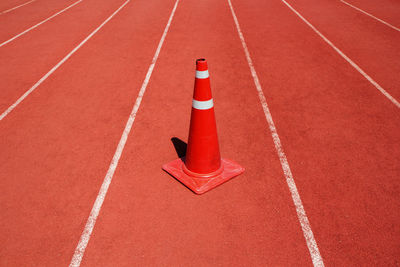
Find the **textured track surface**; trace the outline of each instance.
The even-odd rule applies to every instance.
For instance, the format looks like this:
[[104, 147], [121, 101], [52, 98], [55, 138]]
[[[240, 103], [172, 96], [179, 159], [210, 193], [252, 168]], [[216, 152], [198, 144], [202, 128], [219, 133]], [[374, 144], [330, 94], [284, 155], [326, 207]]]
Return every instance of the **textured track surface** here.
[[[282, 167], [228, 2], [224, 0], [180, 0], [155, 65], [137, 114], [81, 262], [83, 266], [307, 266], [313, 262]], [[400, 264], [400, 110], [344, 59], [280, 0], [261, 1], [231, 0], [292, 173], [323, 263], [328, 266], [396, 266]], [[64, 266], [69, 265], [120, 139], [174, 5], [174, 0], [132, 0], [110, 20], [0, 122], [0, 266]], [[77, 5], [0, 48], [0, 115], [123, 4], [123, 0], [107, 1], [84, 0]], [[339, 1], [318, 0], [288, 0], [290, 5], [398, 101], [400, 97], [400, 33]], [[194, 194], [161, 169], [161, 165], [178, 158], [171, 137], [187, 142], [193, 87], [195, 58], [207, 57], [222, 156], [236, 161], [246, 169], [243, 174], [201, 196]], [[28, 5], [0, 15], [0, 44], [75, 2], [71, 1], [36, 0]], [[399, 28], [400, 3], [392, 0], [382, 2], [350, 0], [348, 2]], [[25, 3], [8, 0], [0, 3], [0, 12]]]

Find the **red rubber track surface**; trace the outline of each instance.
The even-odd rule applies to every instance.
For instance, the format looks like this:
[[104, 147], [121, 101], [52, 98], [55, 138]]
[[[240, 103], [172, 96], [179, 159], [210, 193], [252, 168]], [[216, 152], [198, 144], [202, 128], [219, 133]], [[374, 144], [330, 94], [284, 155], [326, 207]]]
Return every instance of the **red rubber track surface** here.
[[[179, 6], [134, 126], [109, 192], [84, 259], [83, 266], [110, 265], [116, 262], [123, 266], [165, 265], [170, 266], [240, 265], [245, 263], [256, 266], [261, 264], [306, 265], [311, 263], [304, 240], [282, 172], [248, 68], [227, 1], [182, 1]], [[244, 174], [200, 197], [193, 194], [170, 176], [160, 170], [162, 164], [178, 157], [169, 139], [175, 136], [186, 141], [189, 124], [194, 76], [194, 58], [207, 57], [214, 100], [222, 157], [233, 159], [247, 168]]]
[[[72, 4], [78, 0], [67, 0], [55, 1], [47, 0], [37, 0], [24, 7], [19, 8], [4, 14], [0, 15], [0, 43], [1, 43], [24, 31], [29, 28], [42, 21]], [[13, 3], [9, 8], [1, 9], [1, 12], [24, 3], [15, 4]]]
[[[33, 264], [39, 266], [56, 266], [69, 264], [74, 250], [101, 183], [130, 112], [132, 101], [136, 96], [146, 71], [143, 67], [149, 64], [170, 9], [171, 2], [159, 3], [142, 1], [130, 4], [122, 13], [108, 24], [47, 80], [18, 107], [0, 123], [1, 140], [0, 186], [1, 224], [2, 241], [0, 252], [1, 264], [5, 266], [23, 266]], [[107, 18], [123, 1], [113, 3], [99, 20], [98, 24]], [[109, 5], [107, 1], [100, 4], [92, 1], [97, 10]], [[158, 16], [151, 16], [152, 12], [157, 12]], [[117, 22], [125, 17], [125, 23]], [[90, 15], [90, 9], [86, 9], [86, 14]], [[72, 26], [71, 31], [78, 29]]]
[[294, 5], [292, 6], [296, 9], [316, 27], [332, 42], [357, 64], [367, 73], [390, 94], [396, 99], [400, 99], [400, 79], [394, 79], [400, 72], [400, 63], [399, 65], [400, 51], [399, 46], [400, 40], [400, 36], [399, 32], [372, 18], [346, 5], [339, 1], [299, 0], [295, 1], [288, 1]]
[[[13, 8], [17, 6], [22, 5], [25, 3], [29, 2], [31, 0], [4, 0], [0, 2], [0, 12], [2, 12]], [[37, 1], [39, 0], [35, 0]]]
[[[122, 3], [118, 1], [105, 1], [100, 4], [95, 0], [84, 0], [82, 2], [28, 33], [20, 37], [0, 48], [0, 55], [3, 60], [0, 66], [0, 74], [2, 78], [0, 81], [0, 107], [1, 113], [5, 110], [32, 86], [100, 24], [110, 15], [111, 11], [116, 9]], [[49, 13], [55, 13], [59, 11], [58, 7], [57, 9]], [[66, 4], [64, 2], [65, 7], [74, 2], [73, 1]], [[49, 14], [46, 18], [53, 14]], [[16, 32], [13, 35], [20, 33]]]
[[376, 17], [387, 22], [398, 28], [400, 27], [400, 18], [398, 8], [398, 0], [387, 0], [379, 1], [379, 5], [375, 0], [351, 0], [345, 2], [351, 4]]
[[[342, 266], [370, 264], [375, 265], [394, 265], [399, 262], [399, 242], [400, 232], [396, 225], [399, 221], [399, 165], [400, 155], [399, 110], [366, 80], [293, 13], [288, 11], [285, 5], [278, 2], [255, 2], [235, 1], [238, 18], [247, 37], [249, 49], [254, 56], [254, 63], [272, 111], [304, 204], [322, 254], [326, 263]], [[265, 25], [264, 29], [257, 28], [257, 24]]]
[[[83, 266], [310, 266], [312, 262], [285, 178], [227, 0], [181, 0], [177, 9], [82, 261]], [[400, 110], [338, 54], [280, 0], [231, 0], [233, 5], [296, 183], [316, 241], [325, 265], [346, 266], [397, 266], [400, 262], [400, 167]], [[67, 61], [0, 122], [0, 266], [64, 266], [69, 264], [127, 121], [175, 2], [171, 0], [132, 0]], [[105, 1], [86, 0], [27, 34], [0, 48], [0, 113], [4, 111], [119, 7], [124, 1]], [[394, 97], [400, 99], [399, 33], [338, 1], [290, 0], [290, 4]], [[187, 142], [194, 78], [195, 58], [207, 57], [214, 101], [221, 155], [237, 162], [246, 169], [243, 174], [201, 196], [194, 194], [160, 168], [178, 156], [170, 139], [176, 137]], [[38, 1], [0, 17], [12, 22], [1, 34], [12, 36], [69, 5], [74, 1]], [[396, 15], [371, 1], [348, 1], [396, 26]], [[400, 10], [398, 2], [384, 0], [395, 10]]]

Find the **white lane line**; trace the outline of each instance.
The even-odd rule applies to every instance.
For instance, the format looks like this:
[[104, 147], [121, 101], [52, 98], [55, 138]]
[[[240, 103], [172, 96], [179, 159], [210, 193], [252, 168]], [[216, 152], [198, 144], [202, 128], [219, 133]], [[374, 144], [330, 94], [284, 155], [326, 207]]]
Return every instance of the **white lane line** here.
[[180, 0], [176, 0], [170, 16], [150, 65], [148, 69], [147, 73], [137, 97], [131, 113], [125, 127], [108, 170], [102, 184], [83, 231], [78, 244], [75, 250], [73, 257], [69, 266], [72, 267], [76, 267], [80, 266], [81, 261], [95, 225], [98, 216], [112, 180], [113, 176], [118, 164], [129, 134], [135, 119], [143, 97], [150, 79], [161, 49], [172, 21], [174, 14]]
[[1, 12], [0, 14], [4, 14], [14, 10], [18, 8], [29, 4], [37, 0], [32, 0], [30, 1], [29, 1], [20, 5], [17, 6]]
[[251, 58], [244, 37], [240, 28], [239, 23], [230, 0], [228, 1], [231, 11], [246, 57], [258, 94], [273, 140], [286, 180], [288, 186], [291, 194], [292, 199], [296, 209], [296, 211], [309, 251], [314, 266], [324, 266], [323, 260], [321, 256], [315, 239], [307, 216], [300, 197], [287, 159], [285, 154], [273, 120], [264, 94]]
[[119, 10], [123, 8], [130, 0], [128, 0], [120, 7], [109, 17], [99, 26], [91, 33], [79, 44], [68, 54], [60, 61], [48, 72], [37, 82], [27, 91], [13, 104], [5, 111], [0, 115], [0, 121], [3, 119], [29, 95], [43, 82], [55, 71], [65, 62], [82, 46], [95, 34], [115, 15], [119, 12]]
[[390, 27], [395, 30], [399, 31], [400, 33], [400, 29], [384, 21], [361, 9], [345, 1], [342, 0], [340, 1], [347, 5], [365, 14], [366, 15], [367, 15], [384, 24]]
[[10, 39], [0, 44], [0, 48], [1, 47], [7, 44], [23, 35], [36, 28], [42, 24], [50, 20], [60, 14], [64, 12], [81, 2], [83, 0], [80, 0], [76, 2], [67, 7], [60, 11], [54, 14], [50, 17], [29, 28], [22, 32], [16, 35]]
[[375, 81], [364, 71], [353, 61], [347, 56], [328, 39], [321, 33], [309, 22], [297, 11], [289, 4], [284, 0], [280, 0], [286, 5], [302, 20], [328, 44], [341, 56], [353, 67], [361, 74], [373, 85], [386, 97], [398, 108], [400, 108], [400, 103], [394, 98]]

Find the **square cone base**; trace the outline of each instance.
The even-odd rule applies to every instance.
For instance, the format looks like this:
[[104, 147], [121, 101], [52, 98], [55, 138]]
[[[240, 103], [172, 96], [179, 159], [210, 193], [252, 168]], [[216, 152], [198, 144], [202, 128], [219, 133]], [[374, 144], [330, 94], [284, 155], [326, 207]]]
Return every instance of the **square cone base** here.
[[201, 178], [190, 176], [183, 171], [184, 162], [182, 158], [179, 158], [175, 160], [162, 166], [162, 169], [167, 172], [182, 183], [187, 187], [197, 194], [202, 194], [212, 189], [236, 176], [244, 172], [244, 168], [235, 162], [227, 159], [221, 159], [221, 163], [223, 167], [222, 173], [214, 177], [208, 178]]

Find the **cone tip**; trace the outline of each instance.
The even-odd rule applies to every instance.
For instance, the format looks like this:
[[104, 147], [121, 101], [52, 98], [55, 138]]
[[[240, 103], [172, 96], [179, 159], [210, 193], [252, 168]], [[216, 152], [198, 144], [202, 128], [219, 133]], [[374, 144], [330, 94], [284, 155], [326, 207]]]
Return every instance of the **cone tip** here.
[[196, 70], [201, 71], [209, 70], [208, 69], [207, 62], [205, 58], [200, 58], [196, 60]]

